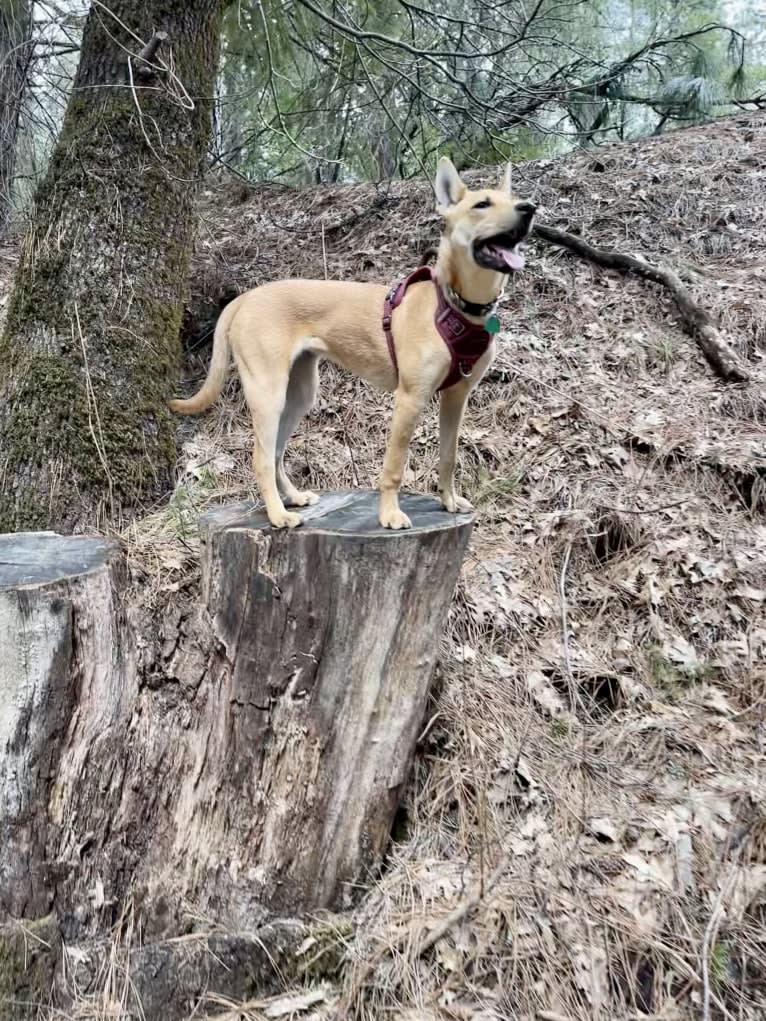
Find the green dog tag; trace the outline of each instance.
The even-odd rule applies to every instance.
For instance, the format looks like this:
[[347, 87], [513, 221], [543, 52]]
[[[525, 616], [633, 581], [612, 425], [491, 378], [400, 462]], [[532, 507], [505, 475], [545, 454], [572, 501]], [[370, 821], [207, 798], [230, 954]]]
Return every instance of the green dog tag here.
[[485, 328], [489, 333], [494, 335], [500, 331], [501, 325], [497, 315], [492, 315], [485, 321]]

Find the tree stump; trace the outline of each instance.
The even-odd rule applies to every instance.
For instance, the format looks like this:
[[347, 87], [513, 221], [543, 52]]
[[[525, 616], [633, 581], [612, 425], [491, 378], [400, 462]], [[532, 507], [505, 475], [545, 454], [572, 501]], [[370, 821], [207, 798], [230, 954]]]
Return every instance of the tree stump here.
[[387, 841], [422, 723], [440, 638], [471, 528], [472, 517], [446, 514], [432, 497], [404, 495], [402, 505], [413, 521], [412, 529], [395, 533], [378, 526], [376, 492], [329, 493], [304, 514], [304, 525], [293, 531], [273, 531], [263, 513], [241, 508], [226, 508], [205, 516], [204, 594], [216, 639], [221, 643], [228, 666], [221, 674], [219, 724], [203, 752], [192, 783], [197, 793], [197, 813], [217, 816], [213, 840], [216, 852], [248, 874], [249, 895], [274, 912], [294, 912], [341, 905], [379, 860]]
[[276, 532], [252, 505], [221, 508], [203, 517], [201, 589], [154, 598], [131, 585], [117, 546], [101, 540], [32, 533], [0, 537], [0, 916], [36, 918], [55, 910], [69, 942], [113, 925], [128, 894], [141, 915], [144, 938], [154, 939], [182, 932], [195, 912], [238, 929], [252, 929], [274, 916], [343, 907], [380, 862], [412, 760], [450, 600], [473, 523], [469, 515], [450, 515], [429, 497], [405, 496], [401, 503], [414, 522], [407, 532], [387, 532], [377, 524], [377, 493], [326, 493], [298, 530]]
[[[97, 703], [116, 673], [114, 651], [120, 644], [113, 603], [111, 575], [117, 554], [117, 545], [106, 541], [45, 532], [0, 535], [0, 921], [4, 915], [29, 918], [44, 915], [50, 910], [52, 884], [46, 873], [46, 846], [50, 824], [47, 808], [53, 792], [63, 742], [75, 710], [83, 714], [100, 711]], [[80, 755], [87, 756], [92, 749], [84, 745]]]

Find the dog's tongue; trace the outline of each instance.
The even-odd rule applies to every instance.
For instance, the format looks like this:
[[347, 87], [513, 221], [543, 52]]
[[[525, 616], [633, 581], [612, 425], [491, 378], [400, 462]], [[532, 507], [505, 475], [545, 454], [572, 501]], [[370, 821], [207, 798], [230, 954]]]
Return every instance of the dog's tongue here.
[[510, 269], [515, 271], [520, 270], [524, 267], [525, 263], [524, 255], [515, 248], [504, 248], [500, 249], [502, 257], [506, 264]]

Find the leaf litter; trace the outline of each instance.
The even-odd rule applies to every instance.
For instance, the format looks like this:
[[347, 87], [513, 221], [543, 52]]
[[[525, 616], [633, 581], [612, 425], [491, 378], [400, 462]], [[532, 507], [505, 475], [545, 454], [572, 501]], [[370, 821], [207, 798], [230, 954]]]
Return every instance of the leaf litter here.
[[[359, 928], [338, 983], [337, 1017], [382, 1018], [699, 1018], [706, 981], [715, 1017], [762, 1018], [766, 1005], [764, 761], [766, 534], [766, 405], [763, 358], [766, 335], [766, 200], [766, 129], [762, 113], [602, 150], [598, 172], [588, 152], [520, 167], [520, 188], [537, 202], [544, 222], [578, 232], [593, 244], [642, 254], [679, 271], [753, 374], [747, 386], [723, 387], [680, 329], [671, 299], [659, 289], [605, 272], [533, 240], [525, 272], [509, 283], [497, 362], [471, 400], [461, 438], [459, 474], [464, 492], [478, 505], [478, 523], [450, 614], [426, 733], [404, 803], [405, 824], [382, 873], [355, 911]], [[210, 189], [189, 317], [189, 372], [194, 386], [207, 364], [198, 326], [224, 291], [297, 274], [336, 277], [387, 281], [412, 268], [439, 233], [427, 184], [395, 183], [291, 192], [262, 188]], [[375, 485], [387, 433], [391, 399], [326, 366], [321, 398], [290, 449], [290, 471], [313, 489]], [[234, 411], [215, 411], [199, 429], [238, 460], [225, 479], [236, 488], [248, 484], [248, 423], [234, 382]], [[438, 458], [438, 423], [431, 412], [416, 431], [404, 486], [432, 489]], [[418, 952], [422, 934], [443, 924], [507, 856], [510, 864], [488, 893], [424, 955]], [[713, 911], [720, 912], [712, 962], [703, 962], [705, 932]]]

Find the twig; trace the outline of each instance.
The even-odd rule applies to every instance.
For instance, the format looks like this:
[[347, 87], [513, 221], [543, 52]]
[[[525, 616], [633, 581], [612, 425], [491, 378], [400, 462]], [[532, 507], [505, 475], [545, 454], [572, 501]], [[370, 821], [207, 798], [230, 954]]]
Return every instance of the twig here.
[[341, 416], [341, 425], [343, 432], [345, 443], [349, 453], [350, 460], [354, 482], [357, 487], [360, 485], [359, 477], [355, 457], [346, 426], [345, 419]]
[[[559, 586], [562, 638], [570, 700], [571, 713], [576, 714], [580, 700], [574, 673], [570, 644], [570, 635], [568, 619], [568, 604], [566, 592], [566, 579], [573, 546], [570, 540], [565, 548], [559, 580]], [[577, 847], [585, 828], [586, 776], [586, 727], [581, 727], [580, 748], [581, 752], [580, 763], [581, 793], [580, 820], [580, 827], [575, 836], [573, 847], [573, 854]]]
[[502, 877], [509, 865], [509, 857], [504, 857], [485, 883], [483, 893], [479, 883], [475, 892], [464, 900], [448, 915], [446, 919], [430, 932], [418, 949], [418, 956], [422, 956], [447, 934], [450, 929], [460, 922], [487, 896]]
[[602, 505], [605, 510], [621, 514], [627, 514], [639, 515], [659, 513], [669, 509], [677, 508], [691, 502], [691, 498], [686, 498], [650, 508], [630, 508], [618, 507], [607, 505]]
[[576, 705], [576, 688], [569, 641], [568, 612], [568, 605], [566, 595], [566, 576], [572, 551], [572, 543], [568, 542], [565, 551], [559, 581], [560, 606], [561, 616], [562, 640], [571, 701], [573, 710]]
[[[491, 893], [509, 866], [510, 860], [508, 856], [504, 856], [483, 886], [481, 882], [477, 883], [474, 893], [465, 899], [437, 926], [425, 938], [416, 949], [416, 957], [422, 956], [446, 935], [452, 927], [458, 924]], [[341, 1003], [339, 1016], [344, 1018], [350, 1005], [379, 965], [385, 954], [385, 950], [381, 950], [372, 961], [367, 961]], [[400, 936], [397, 941], [398, 946], [402, 945], [404, 937]]]
[[324, 272], [324, 277], [326, 281], [328, 278], [328, 271], [327, 254], [324, 222], [321, 223], [321, 234], [322, 252]]
[[677, 274], [671, 270], [659, 267], [623, 252], [596, 248], [575, 235], [543, 224], [537, 224], [533, 231], [536, 236], [549, 243], [565, 248], [586, 259], [608, 269], [614, 269], [624, 274], [632, 273], [662, 285], [668, 289], [675, 300], [682, 318], [684, 329], [695, 340], [713, 369], [720, 378], [728, 382], [746, 382], [750, 377], [721, 337], [710, 315], [694, 301]]

